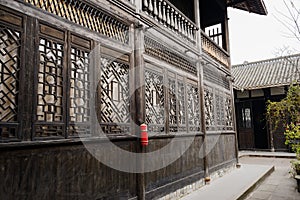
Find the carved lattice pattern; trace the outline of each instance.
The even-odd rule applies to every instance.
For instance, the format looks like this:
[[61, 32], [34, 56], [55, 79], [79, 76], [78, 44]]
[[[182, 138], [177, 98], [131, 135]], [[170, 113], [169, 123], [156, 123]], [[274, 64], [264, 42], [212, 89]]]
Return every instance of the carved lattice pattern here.
[[74, 135], [78, 133], [89, 133], [89, 127], [87, 124], [89, 121], [90, 114], [89, 109], [90, 90], [89, 63], [89, 52], [82, 50], [78, 48], [72, 47], [71, 50], [71, 60], [70, 93], [70, 103], [69, 112], [70, 118], [69, 135]]
[[79, 0], [73, 1], [75, 0], [24, 0], [25, 2], [33, 5], [48, 12], [64, 18], [70, 21], [75, 23], [106, 36], [127, 44], [129, 40], [128, 34], [129, 30], [129, 26], [110, 16], [98, 9], [88, 4], [83, 1]]
[[206, 129], [210, 129], [215, 125], [214, 112], [214, 98], [213, 89], [209, 88], [210, 87], [205, 87], [204, 90], [204, 95], [205, 113], [205, 117]]
[[224, 130], [225, 128], [225, 111], [226, 113], [225, 106], [225, 100], [224, 96], [220, 96], [220, 105], [221, 103], [220, 108], [221, 108], [220, 117], [220, 124]]
[[204, 80], [218, 85], [228, 90], [230, 89], [230, 86], [229, 81], [224, 74], [220, 74], [218, 71], [214, 70], [212, 65], [204, 65], [203, 70], [203, 72]]
[[197, 85], [191, 84], [187, 84], [187, 98], [188, 104], [187, 103], [188, 114], [187, 112], [188, 116], [189, 131], [200, 131], [200, 103], [199, 98], [198, 89]]
[[102, 129], [106, 133], [129, 133], [130, 131], [129, 125], [130, 121], [129, 102], [129, 66], [127, 63], [123, 63], [113, 60], [106, 58], [101, 59], [102, 64], [101, 73], [101, 91], [100, 114], [100, 122]]
[[162, 60], [168, 63], [192, 74], [197, 75], [197, 70], [195, 64], [192, 64], [190, 61], [179, 54], [174, 52], [159, 42], [151, 38], [147, 37], [145, 37], [145, 51], [147, 54]]
[[232, 103], [232, 99], [230, 95], [226, 95], [225, 100], [225, 115], [224, 117], [226, 125], [227, 130], [233, 130], [233, 112]]
[[218, 130], [222, 130], [223, 129], [225, 124], [224, 123], [225, 119], [224, 121], [224, 114], [225, 116], [224, 110], [225, 110], [224, 106], [224, 102], [223, 93], [222, 93], [218, 91], [215, 96], [216, 102], [216, 122], [217, 128]]
[[178, 124], [177, 117], [177, 102], [176, 85], [176, 81], [172, 79], [169, 79], [169, 100], [169, 126], [170, 132], [177, 132], [177, 122]]
[[179, 131], [184, 132], [182, 131], [186, 131], [186, 115], [185, 96], [186, 95], [185, 88], [185, 84], [183, 82], [179, 81], [178, 82], [178, 91], [177, 95], [178, 109], [178, 117]]
[[0, 70], [0, 135], [1, 139], [17, 137], [17, 126], [10, 123], [17, 123], [18, 105], [19, 82], [20, 60], [20, 54], [21, 36], [20, 32], [16, 31], [0, 26], [0, 63], [1, 61]]
[[[63, 65], [64, 51], [63, 44], [52, 40], [48, 39], [41, 38], [39, 46], [39, 63], [38, 74], [37, 105], [37, 121], [45, 123], [63, 123], [63, 95], [64, 91], [63, 86]], [[63, 136], [63, 125], [36, 125], [36, 137], [51, 136]]]
[[145, 74], [145, 90], [146, 112], [146, 122], [149, 126], [148, 125], [149, 132], [164, 132], [164, 116], [164, 102], [165, 98], [164, 97], [163, 76], [158, 73], [153, 72], [146, 69]]

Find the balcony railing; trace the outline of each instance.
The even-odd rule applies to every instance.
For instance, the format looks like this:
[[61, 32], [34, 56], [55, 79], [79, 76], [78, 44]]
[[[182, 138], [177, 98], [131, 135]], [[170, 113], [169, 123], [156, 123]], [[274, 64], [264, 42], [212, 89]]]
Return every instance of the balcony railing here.
[[204, 52], [208, 54], [216, 60], [223, 65], [228, 68], [230, 64], [229, 54], [212, 40], [209, 36], [207, 36], [205, 32], [201, 31], [201, 44], [203, 52]]
[[142, 0], [143, 2], [143, 11], [144, 11], [154, 19], [160, 23], [167, 27], [179, 35], [185, 38], [194, 43], [196, 42], [196, 32], [198, 29], [195, 23], [193, 22], [187, 17], [179, 10], [167, 0]]

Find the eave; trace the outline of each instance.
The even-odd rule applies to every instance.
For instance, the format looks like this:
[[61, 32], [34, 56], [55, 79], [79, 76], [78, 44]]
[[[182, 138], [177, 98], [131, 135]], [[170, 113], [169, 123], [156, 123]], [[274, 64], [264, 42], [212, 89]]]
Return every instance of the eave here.
[[262, 15], [267, 15], [267, 10], [266, 8], [263, 0], [227, 0], [227, 6], [230, 7], [236, 8], [242, 10]]

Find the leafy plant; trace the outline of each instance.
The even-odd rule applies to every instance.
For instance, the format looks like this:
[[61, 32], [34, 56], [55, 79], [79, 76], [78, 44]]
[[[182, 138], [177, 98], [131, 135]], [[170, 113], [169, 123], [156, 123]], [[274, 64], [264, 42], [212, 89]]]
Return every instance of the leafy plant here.
[[292, 170], [290, 171], [293, 176], [298, 175], [300, 175], [300, 160], [299, 159], [297, 160], [292, 160], [291, 162], [291, 166]]
[[293, 123], [289, 123], [291, 124], [287, 125], [284, 135], [285, 135], [285, 144], [291, 147], [291, 149], [295, 152], [296, 152], [297, 157], [300, 161], [300, 127], [299, 123], [295, 124]]
[[300, 159], [300, 143], [299, 145], [300, 139], [300, 85], [290, 85], [289, 89], [285, 98], [278, 102], [268, 101], [267, 107], [267, 111], [266, 115], [269, 122], [274, 129], [277, 129], [281, 123], [286, 129], [284, 133], [286, 138], [285, 144], [290, 146], [297, 156], [298, 160]]

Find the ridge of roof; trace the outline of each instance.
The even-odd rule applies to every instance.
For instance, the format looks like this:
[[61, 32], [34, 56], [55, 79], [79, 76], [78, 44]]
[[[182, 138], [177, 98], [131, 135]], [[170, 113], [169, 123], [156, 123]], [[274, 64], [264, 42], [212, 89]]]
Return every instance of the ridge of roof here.
[[236, 68], [241, 67], [251, 66], [260, 64], [269, 63], [277, 61], [281, 61], [286, 59], [288, 58], [299, 57], [300, 59], [300, 53], [295, 54], [286, 56], [282, 56], [269, 59], [265, 59], [263, 60], [250, 62], [241, 64], [233, 65], [232, 64], [232, 69]]

